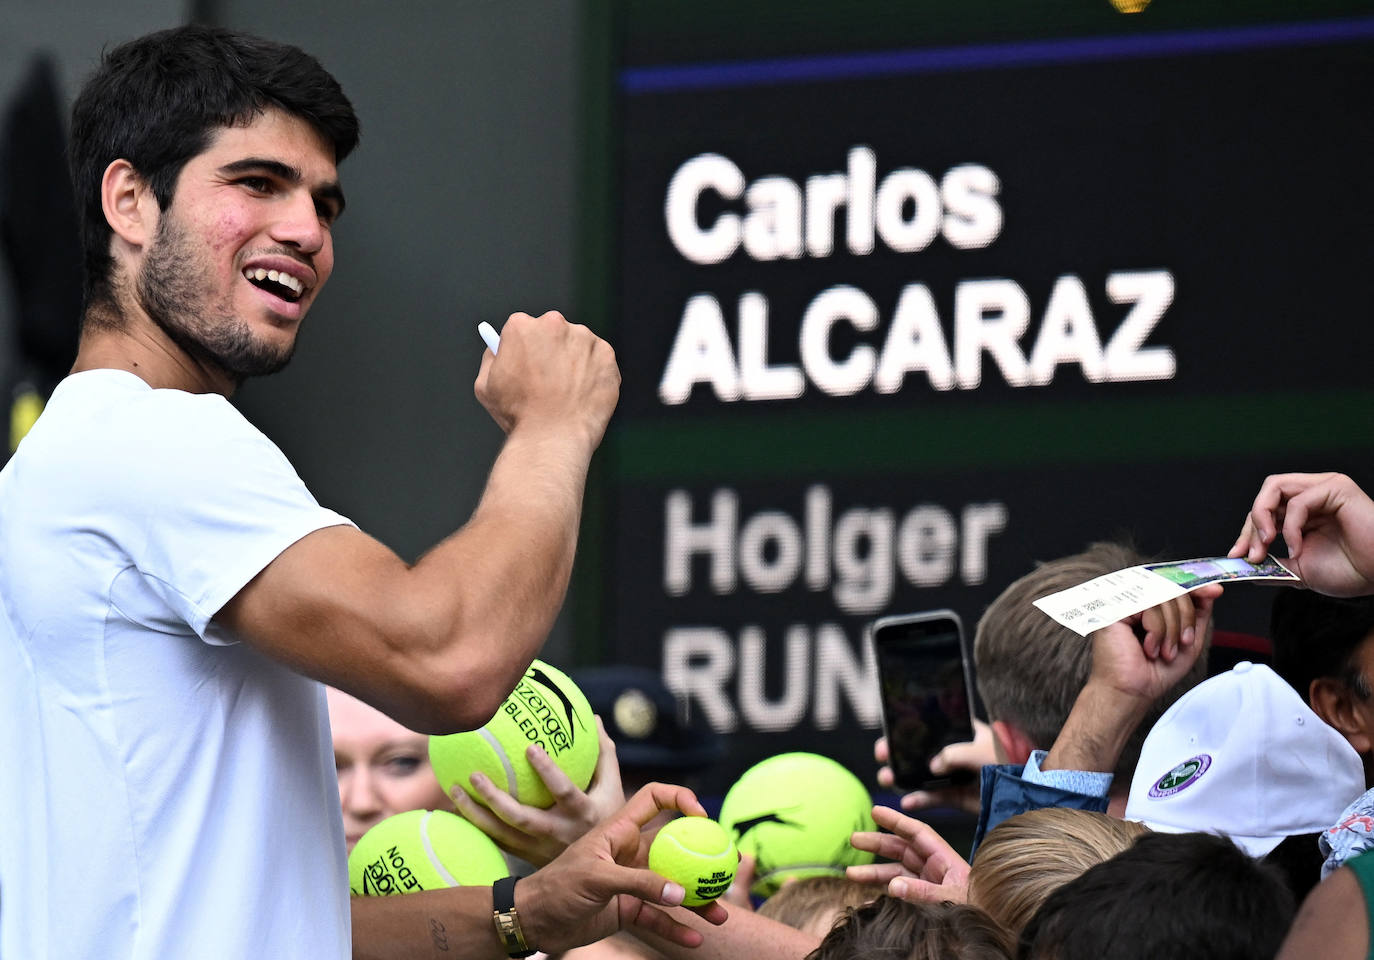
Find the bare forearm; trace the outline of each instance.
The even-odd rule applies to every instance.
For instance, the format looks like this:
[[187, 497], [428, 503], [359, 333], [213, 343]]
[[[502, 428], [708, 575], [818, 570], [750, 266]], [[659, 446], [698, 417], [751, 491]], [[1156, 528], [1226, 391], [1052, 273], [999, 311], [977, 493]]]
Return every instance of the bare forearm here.
[[700, 946], [689, 948], [670, 942], [638, 928], [631, 928], [634, 935], [664, 954], [677, 960], [737, 960], [743, 956], [760, 960], [801, 960], [819, 945], [820, 939], [749, 910], [731, 908], [729, 918], [719, 927], [708, 923], [690, 911], [680, 908], [672, 911], [674, 919], [703, 933], [703, 941]]
[[446, 890], [387, 897], [355, 897], [352, 901], [353, 960], [500, 960], [506, 956], [496, 936], [492, 921], [492, 896], [490, 887], [459, 887]]
[[1042, 770], [1065, 769], [1104, 772], [1113, 772], [1126, 744], [1148, 709], [1149, 703], [1100, 686], [1090, 681], [1083, 689], [1053, 746], [1041, 766]]
[[545, 640], [564, 599], [574, 559], [590, 452], [553, 434], [522, 436], [518, 431], [509, 438], [493, 467], [483, 498], [469, 522], [420, 559], [410, 572], [412, 592], [443, 616], [438, 637], [447, 651], [461, 650], [465, 669], [478, 669], [485, 660], [498, 675], [492, 682], [509, 690]]

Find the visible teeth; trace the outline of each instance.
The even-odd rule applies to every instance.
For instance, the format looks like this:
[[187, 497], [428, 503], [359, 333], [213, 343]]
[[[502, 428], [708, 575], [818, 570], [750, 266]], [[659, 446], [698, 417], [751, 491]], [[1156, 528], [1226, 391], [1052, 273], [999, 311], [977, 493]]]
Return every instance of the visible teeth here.
[[298, 295], [303, 292], [304, 284], [300, 280], [285, 272], [260, 268], [249, 268], [244, 271], [245, 278], [258, 281], [269, 280], [283, 285]]

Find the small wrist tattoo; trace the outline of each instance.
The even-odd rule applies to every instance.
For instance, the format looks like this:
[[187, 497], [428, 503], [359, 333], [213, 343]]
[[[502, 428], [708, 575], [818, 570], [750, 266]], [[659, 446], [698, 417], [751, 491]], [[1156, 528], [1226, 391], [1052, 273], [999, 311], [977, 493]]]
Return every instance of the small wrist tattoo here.
[[435, 952], [445, 953], [449, 952], [449, 944], [445, 926], [436, 918], [429, 918], [429, 929]]

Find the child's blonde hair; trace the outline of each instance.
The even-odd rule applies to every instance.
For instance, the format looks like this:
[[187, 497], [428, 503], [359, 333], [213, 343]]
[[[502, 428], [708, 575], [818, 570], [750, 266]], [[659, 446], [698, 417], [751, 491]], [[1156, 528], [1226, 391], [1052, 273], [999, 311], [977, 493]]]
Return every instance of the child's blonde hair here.
[[828, 933], [836, 919], [848, 909], [866, 905], [887, 892], [885, 883], [861, 883], [837, 876], [820, 876], [797, 880], [785, 885], [759, 907], [758, 913], [791, 927], [823, 937]]
[[1148, 829], [1139, 823], [1119, 820], [1105, 814], [1065, 808], [1045, 808], [1011, 817], [993, 829], [978, 848], [969, 876], [968, 902], [980, 907], [1016, 937], [1047, 897], [1055, 890], [1092, 867], [1130, 848]]

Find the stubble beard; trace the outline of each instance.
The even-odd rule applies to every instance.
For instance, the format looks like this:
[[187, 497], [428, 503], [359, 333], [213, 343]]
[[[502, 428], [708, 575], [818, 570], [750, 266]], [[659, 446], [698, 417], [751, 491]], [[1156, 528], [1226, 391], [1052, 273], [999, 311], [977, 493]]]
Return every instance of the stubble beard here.
[[168, 210], [161, 216], [156, 235], [136, 278], [136, 294], [143, 311], [183, 350], [198, 361], [216, 366], [238, 383], [249, 377], [271, 375], [287, 366], [294, 352], [294, 342], [279, 348], [254, 337], [248, 323], [234, 313], [229, 303], [214, 304], [206, 299], [206, 291], [211, 289], [210, 270], [193, 255], [185, 232]]

